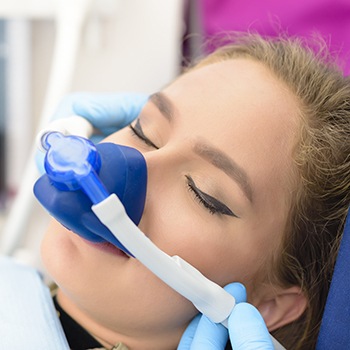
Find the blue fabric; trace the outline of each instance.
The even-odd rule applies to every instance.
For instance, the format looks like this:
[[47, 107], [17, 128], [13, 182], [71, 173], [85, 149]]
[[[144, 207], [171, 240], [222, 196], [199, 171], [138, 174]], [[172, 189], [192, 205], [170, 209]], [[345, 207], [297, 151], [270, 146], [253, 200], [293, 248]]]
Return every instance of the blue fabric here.
[[15, 263], [12, 259], [5, 257], [0, 257], [0, 349], [23, 350], [38, 350], [42, 349], [49, 350], [68, 350], [69, 348], [48, 289], [43, 282], [37, 271], [33, 268]]
[[319, 350], [339, 350], [350, 349], [350, 210], [349, 210], [343, 236], [340, 247], [337, 259], [329, 293], [322, 321], [320, 332], [316, 349]]

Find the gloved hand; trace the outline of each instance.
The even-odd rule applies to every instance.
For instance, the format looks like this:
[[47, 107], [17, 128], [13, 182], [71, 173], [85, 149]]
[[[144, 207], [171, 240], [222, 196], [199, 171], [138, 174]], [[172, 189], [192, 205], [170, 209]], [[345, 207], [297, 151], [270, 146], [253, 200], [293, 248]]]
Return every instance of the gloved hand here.
[[72, 110], [74, 114], [78, 115], [86, 119], [97, 129], [102, 133], [101, 137], [105, 137], [118, 130], [126, 126], [136, 119], [148, 99], [148, 95], [144, 94], [130, 93], [79, 93], [71, 95], [73, 96]]
[[245, 302], [246, 298], [246, 292], [244, 286], [239, 283], [232, 283], [224, 288], [235, 297], [237, 304], [234, 308], [228, 320], [228, 330], [222, 325], [211, 322], [206, 316], [201, 315], [197, 315], [184, 332], [177, 350], [224, 350], [229, 336], [233, 350], [273, 350], [274, 348], [272, 341], [266, 326], [262, 317], [256, 308], [250, 304]]
[[[52, 121], [55, 120], [69, 117], [73, 115], [77, 115], [85, 118], [98, 130], [98, 134], [92, 136], [92, 141], [96, 143], [105, 137], [131, 123], [139, 114], [148, 99], [148, 95], [136, 93], [72, 93], [63, 98], [52, 117]], [[41, 174], [44, 173], [44, 154], [41, 152], [37, 152], [36, 161], [37, 166]]]

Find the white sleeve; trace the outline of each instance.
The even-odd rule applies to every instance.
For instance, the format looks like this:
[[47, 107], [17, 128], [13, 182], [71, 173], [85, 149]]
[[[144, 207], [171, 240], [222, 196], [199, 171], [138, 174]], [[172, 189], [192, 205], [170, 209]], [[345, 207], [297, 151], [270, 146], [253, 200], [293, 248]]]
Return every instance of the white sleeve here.
[[33, 268], [15, 263], [11, 258], [5, 257], [0, 257], [0, 349], [23, 350], [23, 349], [34, 350], [42, 349], [49, 350], [70, 350], [59, 320], [48, 288], [43, 282], [38, 272]]

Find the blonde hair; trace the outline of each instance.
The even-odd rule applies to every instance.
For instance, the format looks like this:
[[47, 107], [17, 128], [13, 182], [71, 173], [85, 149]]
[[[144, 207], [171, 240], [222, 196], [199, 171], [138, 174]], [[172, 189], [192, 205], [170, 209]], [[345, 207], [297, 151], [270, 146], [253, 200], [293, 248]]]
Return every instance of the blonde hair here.
[[318, 48], [319, 52], [315, 54], [315, 47], [297, 38], [279, 37], [266, 39], [256, 34], [248, 34], [234, 33], [230, 39], [233, 43], [221, 47], [195, 65], [192, 69], [220, 61], [244, 57], [261, 62], [279, 79], [285, 83], [300, 102], [301, 126], [299, 138], [293, 155], [298, 179], [282, 241], [282, 248], [274, 258], [272, 275], [270, 279], [285, 287], [299, 285], [308, 300], [308, 306], [302, 317], [292, 323], [273, 333], [289, 349], [311, 349], [315, 347], [321, 319], [327, 296], [350, 199], [350, 81], [333, 62], [322, 44]]

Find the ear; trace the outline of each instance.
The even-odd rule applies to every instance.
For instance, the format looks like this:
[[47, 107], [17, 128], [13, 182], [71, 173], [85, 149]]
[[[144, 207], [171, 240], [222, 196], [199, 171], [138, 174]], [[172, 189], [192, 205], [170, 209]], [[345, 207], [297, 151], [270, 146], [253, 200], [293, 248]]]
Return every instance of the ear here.
[[272, 331], [277, 329], [292, 322], [297, 319], [302, 315], [305, 310], [307, 306], [307, 300], [299, 287], [295, 286], [287, 289], [279, 290], [275, 295], [271, 297], [267, 297], [259, 301], [256, 306], [263, 317], [269, 331]]

